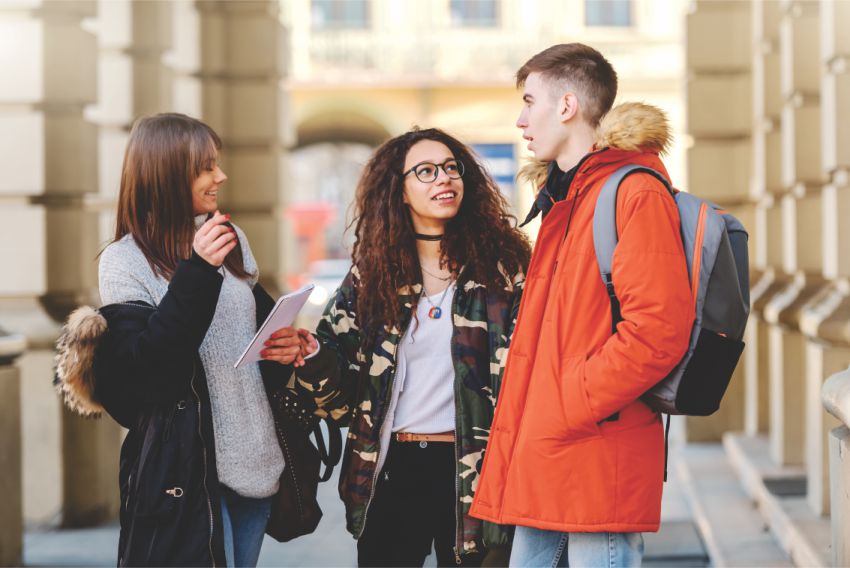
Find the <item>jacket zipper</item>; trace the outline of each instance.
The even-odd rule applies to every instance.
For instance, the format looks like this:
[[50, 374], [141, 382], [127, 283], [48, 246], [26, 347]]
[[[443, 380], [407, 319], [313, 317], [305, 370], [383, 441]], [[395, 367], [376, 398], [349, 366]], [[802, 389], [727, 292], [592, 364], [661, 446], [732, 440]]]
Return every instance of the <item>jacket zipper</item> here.
[[[400, 333], [398, 342], [394, 345], [393, 354], [393, 358], [394, 366], [392, 379], [388, 386], [388, 392], [391, 402], [393, 389], [397, 377], [398, 367], [397, 357], [399, 347], [410, 324], [409, 320]], [[359, 533], [355, 538], [359, 540], [365, 530], [368, 515], [368, 511], [374, 497], [378, 477], [379, 473], [376, 460], [376, 467], [372, 479], [369, 498], [367, 501], [362, 524]], [[378, 456], [376, 458], [377, 460], [380, 455], [380, 432], [386, 419], [386, 415], [382, 418], [382, 423], [379, 429]], [[355, 401], [359, 406], [359, 401]]]
[[124, 504], [124, 508], [125, 512], [129, 513], [129, 500], [132, 489], [131, 490], [132, 484], [133, 475], [131, 471], [128, 477], [127, 493]]
[[202, 430], [201, 399], [195, 387], [196, 368], [194, 360], [193, 363], [192, 377], [190, 383], [192, 390], [197, 402], [198, 424], [198, 432], [201, 442], [204, 463], [203, 468], [203, 478], [202, 483], [207, 503], [210, 524], [209, 529], [208, 549], [212, 566], [216, 566], [212, 543], [214, 530], [214, 518], [212, 505], [207, 484], [208, 463], [207, 456], [207, 449]]
[[458, 468], [458, 464], [460, 460], [458, 439], [460, 430], [458, 426], [458, 415], [457, 411], [458, 405], [458, 388], [457, 381], [454, 382], [455, 398], [455, 428], [454, 455], [455, 461], [454, 465], [455, 471], [455, 511], [456, 531], [455, 535], [456, 541], [453, 549], [455, 557], [455, 562], [459, 567], [462, 563], [460, 555], [460, 549], [462, 545], [462, 519], [460, 503], [460, 480]]
[[[460, 480], [458, 464], [460, 463], [460, 453], [458, 440], [460, 431], [459, 422], [459, 414], [460, 398], [457, 377], [455, 376], [453, 382], [455, 401], [455, 428], [454, 455], [455, 461], [454, 465], [455, 473], [455, 512], [456, 530], [455, 535], [456, 541], [453, 549], [456, 565], [460, 566], [462, 562], [460, 554], [460, 550], [462, 546], [462, 518], [460, 502]], [[455, 328], [453, 319], [452, 324], [452, 333], [451, 350], [450, 354], [454, 364]], [[453, 300], [451, 313], [452, 319], [454, 313], [459, 311], [456, 307], [456, 303], [458, 299], [456, 294]]]

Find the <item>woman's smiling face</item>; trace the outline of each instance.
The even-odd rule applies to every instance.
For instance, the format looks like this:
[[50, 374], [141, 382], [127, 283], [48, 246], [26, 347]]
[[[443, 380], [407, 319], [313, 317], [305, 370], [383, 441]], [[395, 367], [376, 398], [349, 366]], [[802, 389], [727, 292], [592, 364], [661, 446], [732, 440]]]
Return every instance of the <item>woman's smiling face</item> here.
[[[407, 153], [402, 171], [406, 172], [404, 187], [404, 203], [408, 205], [415, 232], [430, 234], [439, 234], [443, 232], [445, 224], [457, 215], [463, 198], [464, 185], [461, 176], [463, 165], [458, 165], [450, 149], [443, 143], [432, 140], [419, 140]], [[431, 181], [422, 181], [418, 178], [429, 180], [436, 172], [436, 178]]]
[[212, 161], [208, 166], [201, 171], [197, 178], [193, 181], [192, 188], [192, 202], [194, 215], [213, 213], [218, 209], [217, 196], [220, 186], [227, 180], [227, 176], [221, 169], [218, 163], [216, 153], [216, 159]]

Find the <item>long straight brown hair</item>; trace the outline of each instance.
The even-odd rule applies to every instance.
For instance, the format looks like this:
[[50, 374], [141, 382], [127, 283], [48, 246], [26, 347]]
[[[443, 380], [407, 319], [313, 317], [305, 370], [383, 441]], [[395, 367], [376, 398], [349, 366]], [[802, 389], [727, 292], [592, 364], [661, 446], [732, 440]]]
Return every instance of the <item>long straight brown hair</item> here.
[[[165, 113], [138, 119], [132, 127], [125, 153], [121, 176], [114, 243], [130, 233], [155, 273], [167, 279], [172, 277], [179, 261], [190, 257], [195, 230], [191, 187], [202, 171], [214, 168], [222, 145], [220, 137], [207, 124], [183, 114]], [[236, 245], [226, 257], [224, 265], [233, 274], [241, 279], [251, 276], [245, 269], [241, 247]]]

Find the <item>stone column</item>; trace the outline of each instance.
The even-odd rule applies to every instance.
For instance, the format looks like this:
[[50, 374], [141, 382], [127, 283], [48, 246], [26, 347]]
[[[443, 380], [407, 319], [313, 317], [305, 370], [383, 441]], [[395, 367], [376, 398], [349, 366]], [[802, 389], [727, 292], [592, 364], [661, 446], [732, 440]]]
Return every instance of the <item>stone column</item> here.
[[779, 95], [778, 30], [781, 11], [777, 2], [754, 2], [750, 4], [752, 39], [752, 96], [750, 197], [753, 208], [753, 222], [749, 226], [751, 263], [754, 269], [751, 275], [751, 315], [745, 338], [747, 346], [744, 355], [745, 395], [745, 431], [751, 435], [768, 432], [769, 421], [768, 326], [763, 316], [763, 308], [782, 287], [768, 254], [770, 241], [768, 237], [767, 208], [771, 206], [771, 196], [779, 187], [780, 154], [779, 139], [779, 118], [782, 102]]
[[751, 305], [751, 313], [748, 323], [745, 337], [746, 347], [743, 360], [745, 383], [745, 431], [749, 436], [767, 433], [769, 429], [769, 370], [768, 347], [769, 343], [768, 332], [769, 326], [763, 316], [764, 308], [784, 286], [784, 282], [777, 279], [773, 270], [769, 269], [764, 272], [751, 272], [752, 284], [750, 295]]
[[805, 400], [807, 342], [800, 330], [800, 318], [807, 303], [820, 297], [826, 284], [822, 276], [822, 248], [820, 235], [811, 229], [822, 225], [820, 193], [822, 187], [820, 171], [819, 100], [818, 7], [816, 3], [790, 2], [781, 5], [782, 12], [779, 27], [779, 61], [780, 91], [782, 99], [781, 122], [781, 190], [773, 197], [779, 205], [778, 225], [782, 233], [782, 272], [792, 276], [792, 281], [764, 310], [770, 326], [771, 420], [770, 429], [772, 457], [780, 464], [799, 464], [805, 461], [804, 443], [805, 411], [799, 401]]
[[850, 421], [850, 369], [831, 375], [825, 382], [822, 391], [822, 401], [825, 409], [841, 424], [829, 433], [829, 456], [831, 506], [830, 521], [832, 532], [831, 546], [832, 550], [832, 566], [847, 566], [850, 562], [850, 541], [847, 536], [850, 525], [850, 431], [847, 426]]
[[15, 267], [5, 273], [0, 286], [0, 323], [26, 336], [31, 349], [20, 359], [23, 432], [23, 503], [26, 518], [35, 522], [51, 522], [60, 510], [63, 466], [60, 460], [61, 423], [58, 399], [52, 391], [53, 344], [58, 332], [58, 324], [76, 304], [89, 300], [89, 266], [97, 250], [87, 239], [87, 228], [95, 223], [85, 207], [86, 197], [96, 190], [96, 131], [85, 115], [85, 108], [96, 99], [96, 45], [87, 20], [96, 14], [96, 2], [88, 0], [53, 2], [35, 0], [26, 2], [6, 2], [0, 5], [0, 66], [5, 72], [0, 88], [0, 169], [6, 173], [0, 181], [0, 242], [11, 244], [0, 249], [0, 265]]
[[3, 505], [0, 509], [0, 566], [17, 566], [22, 564], [23, 542], [23, 505], [21, 421], [20, 371], [14, 364], [15, 359], [21, 355], [27, 346], [23, 335], [10, 334], [0, 329], [0, 455], [4, 456], [4, 464], [0, 473], [0, 492], [3, 496]]
[[847, 173], [850, 168], [850, 137], [840, 121], [850, 119], [850, 107], [845, 99], [850, 95], [847, 64], [850, 53], [850, 38], [846, 37], [845, 23], [850, 20], [850, 4], [830, 0], [821, 2], [818, 32], [820, 39], [819, 64], [820, 71], [820, 139], [822, 151], [819, 166], [821, 180], [827, 182], [821, 193], [821, 230], [808, 232], [821, 238], [823, 276], [830, 281], [830, 286], [805, 308], [801, 328], [808, 340], [806, 368], [807, 401], [806, 420], [806, 464], [808, 476], [808, 502], [813, 511], [823, 515], [830, 514], [830, 467], [827, 446], [828, 433], [839, 422], [822, 407], [820, 393], [824, 380], [830, 375], [850, 366], [850, 300], [849, 267], [846, 262], [847, 250], [845, 230], [847, 226]]
[[[719, 202], [746, 216], [752, 216], [749, 197], [751, 89], [751, 50], [750, 9], [748, 4], [736, 2], [714, 2], [696, 1], [687, 17], [686, 31], [688, 80], [687, 99], [687, 128], [695, 143], [688, 151], [688, 192]], [[724, 431], [743, 429], [744, 407], [743, 362], [731, 382], [719, 411], [713, 417], [687, 418], [687, 440], [718, 440]], [[716, 41], [721, 34], [725, 41]], [[724, 101], [721, 109], [718, 101]]]
[[[97, 105], [91, 108], [88, 115], [98, 128], [98, 198], [90, 200], [89, 207], [99, 220], [96, 232], [92, 237], [98, 244], [98, 250], [114, 237], [115, 225], [115, 209], [118, 193], [123, 156], [130, 128], [137, 117], [172, 110], [173, 90], [172, 71], [165, 61], [172, 43], [172, 13], [181, 9], [191, 11], [192, 4], [187, 2], [134, 2], [130, 0], [99, 0], [97, 26], [98, 56], [99, 68]], [[193, 27], [185, 24], [179, 37], [191, 36]], [[96, 263], [91, 263], [91, 269], [96, 275]]]
[[[93, 25], [97, 40], [97, 104], [88, 109], [87, 117], [97, 128], [97, 149], [86, 159], [93, 163], [92, 155], [97, 157], [97, 194], [85, 202], [86, 213], [90, 219], [84, 241], [88, 251], [85, 268], [88, 296], [97, 302], [95, 254], [114, 236], [114, 214], [119, 185], [121, 165], [129, 127], [137, 116], [170, 110], [172, 97], [171, 70], [163, 61], [172, 39], [171, 16], [177, 4], [169, 2], [132, 2], [128, 0], [99, 0], [97, 4], [97, 19]], [[86, 420], [65, 411], [62, 418], [63, 430], [64, 493], [63, 526], [86, 526], [114, 518], [118, 511], [119, 499], [116, 486], [121, 429], [110, 419]]]
[[841, 426], [831, 431], [829, 435], [829, 453], [831, 477], [830, 484], [831, 492], [834, 497], [831, 513], [832, 543], [832, 566], [847, 566], [850, 562], [850, 541], [847, 537], [846, 531], [850, 525], [850, 429], [846, 426]]
[[808, 340], [806, 359], [807, 366], [806, 415], [806, 444], [807, 498], [809, 506], [817, 515], [830, 515], [830, 474], [828, 436], [831, 430], [841, 425], [838, 420], [826, 412], [822, 404], [821, 391], [824, 382], [829, 376], [850, 367], [850, 348], [846, 347], [841, 348], [818, 341]]
[[278, 15], [279, 3], [269, 0], [253, 1], [227, 1], [198, 3], [202, 22], [201, 42], [203, 117], [224, 139], [223, 166], [229, 178], [220, 197], [223, 209], [232, 214], [235, 222], [245, 230], [258, 263], [261, 281], [272, 293], [284, 287], [285, 263], [282, 242], [284, 231], [284, 188], [282, 182], [286, 170], [285, 150], [294, 140], [286, 96], [281, 81], [286, 72], [285, 49], [286, 34]]

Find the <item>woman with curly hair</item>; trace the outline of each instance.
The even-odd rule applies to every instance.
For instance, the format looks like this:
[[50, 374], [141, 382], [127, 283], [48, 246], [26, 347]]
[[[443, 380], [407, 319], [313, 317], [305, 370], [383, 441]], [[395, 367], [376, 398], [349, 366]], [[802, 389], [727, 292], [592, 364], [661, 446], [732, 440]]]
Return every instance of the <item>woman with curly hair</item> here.
[[440, 129], [414, 130], [387, 141], [374, 153], [359, 181], [355, 203], [353, 266], [326, 308], [315, 335], [291, 328], [277, 333], [266, 357], [274, 360], [274, 351], [301, 344], [303, 357], [296, 362], [296, 376], [315, 391], [320, 413], [350, 426], [338, 490], [346, 506], [348, 529], [358, 541], [358, 563], [362, 566], [421, 566], [434, 545], [439, 565], [479, 565], [489, 553], [486, 563], [506, 561], [511, 532], [507, 528], [480, 521], [468, 515], [479, 474], [530, 253], [529, 241], [518, 229], [496, 184], [466, 146]]

